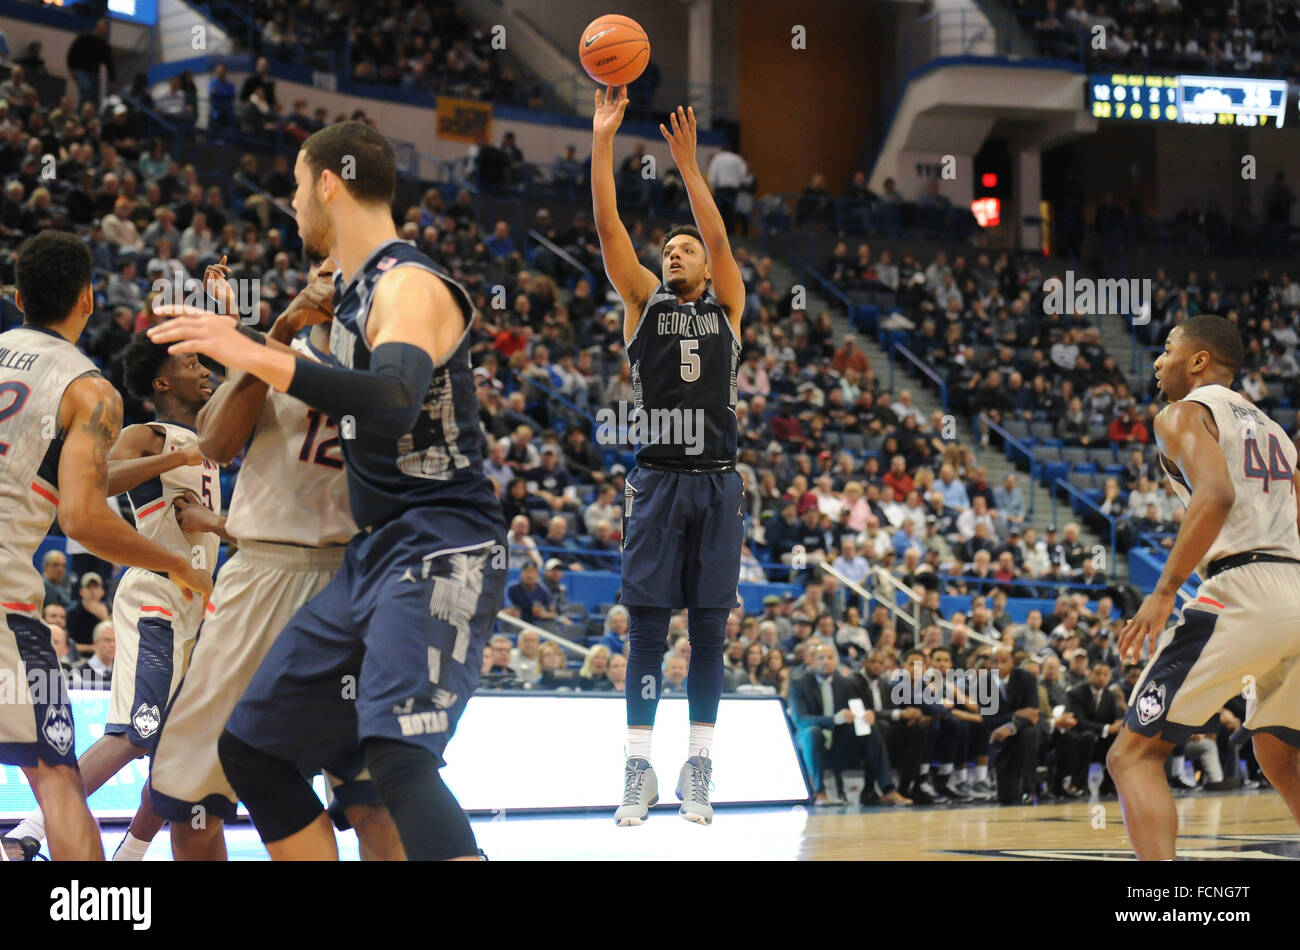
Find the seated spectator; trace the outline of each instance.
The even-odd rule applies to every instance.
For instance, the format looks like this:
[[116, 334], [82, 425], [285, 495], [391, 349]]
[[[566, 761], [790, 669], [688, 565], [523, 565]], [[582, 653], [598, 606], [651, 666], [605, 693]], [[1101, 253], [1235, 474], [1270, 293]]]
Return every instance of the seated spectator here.
[[532, 564], [535, 569], [543, 563], [536, 541], [531, 535], [531, 524], [527, 516], [520, 514], [511, 519], [507, 540], [509, 556], [508, 566], [511, 570], [521, 568], [526, 564]]
[[94, 572], [86, 572], [80, 579], [80, 598], [67, 610], [67, 633], [76, 644], [92, 645], [95, 626], [101, 622], [110, 619], [110, 604], [106, 601], [103, 581], [99, 574]]
[[537, 564], [530, 561], [523, 564], [520, 571], [519, 580], [508, 588], [506, 595], [507, 606], [505, 612], [554, 632], [556, 625], [556, 614], [549, 589], [539, 581], [539, 574]]
[[65, 628], [61, 625], [56, 623], [46, 623], [50, 632], [51, 642], [62, 669], [66, 673], [82, 669], [86, 663], [75, 650], [71, 649]]
[[508, 688], [518, 685], [518, 673], [511, 665], [513, 647], [509, 638], [503, 635], [495, 635], [490, 640], [485, 650], [484, 667], [480, 681], [483, 688]]
[[596, 645], [590, 650], [585, 659], [578, 676], [578, 689], [582, 691], [610, 691], [614, 686], [607, 675], [612, 652], [605, 645]]
[[671, 655], [665, 662], [663, 668], [662, 694], [684, 693], [687, 691], [688, 663], [686, 659], [679, 655]]
[[1151, 440], [1146, 426], [1131, 410], [1124, 413], [1111, 422], [1108, 431], [1108, 437], [1112, 443], [1130, 444], [1135, 442], [1145, 444]]
[[112, 620], [104, 620], [95, 625], [92, 636], [93, 652], [80, 669], [71, 671], [69, 685], [89, 689], [108, 689], [111, 684], [112, 671], [115, 660], [115, 634]]
[[73, 606], [72, 584], [67, 572], [67, 558], [63, 552], [51, 549], [42, 556], [42, 575], [44, 586], [46, 604], [55, 603], [67, 608]]
[[522, 685], [533, 685], [541, 675], [540, 657], [542, 642], [538, 632], [522, 628], [516, 636], [516, 644], [511, 653], [509, 667], [515, 671], [517, 681]]
[[578, 671], [567, 668], [563, 652], [559, 646], [548, 641], [542, 644], [539, 652], [541, 673], [533, 688], [546, 690], [569, 691], [577, 688]]

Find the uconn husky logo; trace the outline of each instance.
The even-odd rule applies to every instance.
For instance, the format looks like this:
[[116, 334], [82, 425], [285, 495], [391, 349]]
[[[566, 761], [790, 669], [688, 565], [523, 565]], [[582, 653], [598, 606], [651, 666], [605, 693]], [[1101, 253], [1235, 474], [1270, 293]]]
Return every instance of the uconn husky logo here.
[[132, 722], [135, 729], [142, 738], [148, 738], [156, 732], [160, 725], [160, 712], [158, 706], [142, 703], [135, 713]]
[[68, 705], [61, 703], [48, 705], [44, 720], [43, 733], [47, 741], [61, 756], [66, 755], [72, 747], [74, 739], [74, 733], [72, 720]]
[[1162, 684], [1158, 684], [1153, 681], [1144, 688], [1137, 701], [1137, 711], [1139, 722], [1143, 725], [1147, 725], [1161, 716], [1165, 709], [1166, 687]]

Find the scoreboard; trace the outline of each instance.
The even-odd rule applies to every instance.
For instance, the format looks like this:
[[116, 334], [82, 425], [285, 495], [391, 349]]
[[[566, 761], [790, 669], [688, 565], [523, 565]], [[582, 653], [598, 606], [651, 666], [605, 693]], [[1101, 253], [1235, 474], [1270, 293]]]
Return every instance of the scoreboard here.
[[1283, 127], [1288, 97], [1288, 86], [1285, 81], [1229, 76], [1118, 74], [1092, 74], [1089, 80], [1089, 111], [1095, 118], [1205, 125], [1228, 125], [1246, 127]]

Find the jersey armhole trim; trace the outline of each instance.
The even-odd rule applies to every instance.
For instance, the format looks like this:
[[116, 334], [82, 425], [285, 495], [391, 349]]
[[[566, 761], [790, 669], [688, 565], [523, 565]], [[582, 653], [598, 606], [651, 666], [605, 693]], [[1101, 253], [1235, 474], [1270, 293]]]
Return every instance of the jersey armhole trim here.
[[641, 309], [641, 314], [630, 338], [625, 340], [625, 350], [631, 347], [645, 322], [646, 315], [649, 309], [660, 295], [664, 287], [661, 282], [647, 298], [646, 302]]
[[[441, 358], [433, 359], [433, 366], [435, 371], [448, 364], [462, 346], [472, 331], [476, 317], [476, 311], [467, 291], [456, 281], [430, 268], [420, 261], [411, 260], [399, 262], [389, 269], [385, 274], [394, 272], [405, 267], [415, 267], [438, 279], [449, 291], [460, 308], [466, 327], [452, 348]], [[361, 331], [361, 341], [369, 351], [373, 353], [365, 333], [365, 323], [359, 320], [357, 325]], [[373, 290], [368, 298], [364, 317], [367, 321], [374, 297]], [[374, 284], [376, 290], [383, 275]]]

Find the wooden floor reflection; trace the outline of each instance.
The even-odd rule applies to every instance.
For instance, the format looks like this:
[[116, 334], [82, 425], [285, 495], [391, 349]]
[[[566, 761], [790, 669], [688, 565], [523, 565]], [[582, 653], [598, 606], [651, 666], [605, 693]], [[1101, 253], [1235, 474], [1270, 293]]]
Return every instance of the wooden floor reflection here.
[[[610, 813], [538, 814], [509, 813], [473, 821], [479, 843], [492, 860], [649, 861], [913, 860], [934, 861], [1007, 860], [1134, 860], [1116, 800], [1020, 807], [968, 806], [953, 808], [862, 809], [857, 807], [809, 808], [805, 807], [719, 808], [713, 825], [705, 828], [680, 819], [673, 804], [655, 809], [646, 824], [635, 828], [616, 828]], [[1273, 790], [1187, 795], [1177, 799], [1181, 820], [1179, 856], [1186, 860], [1300, 860], [1300, 832], [1281, 799]], [[247, 822], [226, 829], [231, 860], [267, 860], [266, 851]], [[146, 860], [171, 860], [167, 834], [154, 841]], [[357, 859], [356, 837], [350, 832], [340, 835], [340, 855], [345, 860]], [[118, 845], [125, 828], [105, 828], [104, 841], [109, 854]]]

